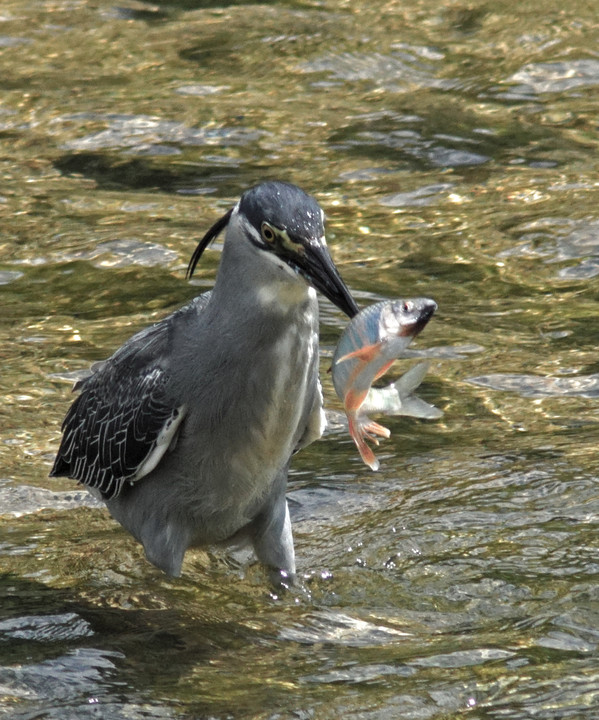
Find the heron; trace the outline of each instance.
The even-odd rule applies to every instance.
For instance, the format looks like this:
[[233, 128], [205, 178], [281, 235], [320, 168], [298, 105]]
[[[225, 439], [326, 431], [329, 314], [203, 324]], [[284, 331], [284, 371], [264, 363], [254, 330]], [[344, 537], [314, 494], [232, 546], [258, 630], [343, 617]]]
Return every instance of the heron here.
[[186, 275], [190, 278], [205, 250], [222, 231], [226, 231], [214, 287], [155, 324], [136, 333], [106, 360], [91, 367], [91, 373], [73, 386], [79, 392], [63, 421], [61, 443], [50, 475], [75, 478], [105, 503], [111, 516], [142, 544], [148, 561], [171, 576], [180, 576], [185, 552], [192, 547], [249, 544], [275, 583], [292, 584], [296, 573], [294, 545], [286, 494], [290, 462], [295, 452], [322, 436], [326, 424], [319, 373], [319, 316], [317, 290], [351, 318], [359, 309], [332, 259], [325, 240], [324, 213], [315, 199], [296, 186], [282, 181], [267, 181], [250, 188], [204, 235], [192, 255]]

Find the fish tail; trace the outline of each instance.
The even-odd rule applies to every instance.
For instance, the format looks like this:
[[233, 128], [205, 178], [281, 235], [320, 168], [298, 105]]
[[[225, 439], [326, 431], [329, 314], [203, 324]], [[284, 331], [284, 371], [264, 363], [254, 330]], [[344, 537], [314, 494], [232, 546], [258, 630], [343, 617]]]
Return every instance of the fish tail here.
[[407, 397], [412, 394], [414, 390], [419, 387], [428, 371], [430, 366], [430, 362], [425, 360], [407, 370], [399, 379], [395, 381], [394, 385], [399, 395], [402, 399]]

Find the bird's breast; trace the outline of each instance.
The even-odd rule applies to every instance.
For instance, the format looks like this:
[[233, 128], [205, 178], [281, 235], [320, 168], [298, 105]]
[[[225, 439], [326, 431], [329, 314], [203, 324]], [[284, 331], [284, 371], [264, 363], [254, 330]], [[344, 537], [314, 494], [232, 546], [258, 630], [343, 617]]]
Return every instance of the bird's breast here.
[[285, 321], [275, 317], [250, 333], [240, 330], [239, 346], [245, 348], [242, 354], [229, 356], [227, 368], [219, 375], [215, 368], [202, 392], [203, 400], [194, 404], [197, 409], [186, 425], [184, 441], [195, 458], [195, 472], [186, 472], [189, 497], [204, 517], [213, 508], [235, 507], [240, 514], [238, 523], [247, 522], [268, 494], [277, 476], [286, 466], [310, 419], [318, 386], [318, 310], [316, 302], [303, 304], [301, 309]]
[[268, 456], [279, 454], [289, 457], [297, 440], [295, 436], [302, 418], [305, 414], [308, 401], [312, 396], [316, 379], [315, 366], [315, 356], [318, 351], [317, 339], [311, 329], [306, 333], [298, 331], [295, 327], [291, 327], [273, 344], [271, 361], [272, 373], [264, 382], [265, 391], [262, 408], [253, 431], [254, 438], [257, 444], [262, 446], [263, 451]]
[[263, 347], [259, 353], [256, 362], [249, 368], [246, 389], [250, 389], [252, 407], [248, 408], [248, 422], [245, 435], [245, 440], [236, 457], [240, 472], [248, 472], [254, 476], [263, 473], [269, 477], [286, 464], [304, 430], [312, 403], [317, 381], [318, 338], [312, 318], [308, 315], [303, 322], [288, 325], [268, 347]]

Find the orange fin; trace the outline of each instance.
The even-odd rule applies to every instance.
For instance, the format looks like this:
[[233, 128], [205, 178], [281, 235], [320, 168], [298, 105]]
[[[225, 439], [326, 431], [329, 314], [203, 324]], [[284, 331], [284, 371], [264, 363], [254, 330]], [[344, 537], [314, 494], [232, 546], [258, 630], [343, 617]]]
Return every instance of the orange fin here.
[[353, 412], [354, 413], [358, 410], [363, 403], [367, 395], [368, 390], [361, 391], [357, 392], [354, 390], [349, 390], [346, 394], [344, 400], [344, 404], [345, 410], [348, 415]]
[[[349, 427], [350, 434], [357, 448], [364, 463], [370, 467], [374, 472], [380, 468], [380, 464], [371, 448], [366, 443], [366, 439], [373, 440], [378, 446], [378, 440], [367, 433], [366, 428], [358, 419], [357, 423], [355, 417], [348, 415]], [[376, 423], [369, 423], [368, 428], [373, 425], [383, 430], [387, 430]]]
[[377, 344], [366, 345], [359, 348], [337, 359], [336, 363], [340, 363], [352, 358], [357, 358], [369, 363], [374, 360], [380, 351], [380, 343], [375, 343]]
[[373, 471], [378, 471], [380, 464], [373, 451], [363, 441], [359, 442], [355, 437], [354, 440], [359, 451], [361, 457], [365, 464], [369, 466]]
[[392, 359], [389, 363], [385, 364], [381, 370], [376, 374], [373, 380], [373, 382], [383, 376], [391, 366], [394, 362]]
[[361, 426], [365, 432], [376, 435], [381, 436], [379, 437], [389, 438], [391, 434], [389, 429], [373, 421], [368, 422], [370, 423]]

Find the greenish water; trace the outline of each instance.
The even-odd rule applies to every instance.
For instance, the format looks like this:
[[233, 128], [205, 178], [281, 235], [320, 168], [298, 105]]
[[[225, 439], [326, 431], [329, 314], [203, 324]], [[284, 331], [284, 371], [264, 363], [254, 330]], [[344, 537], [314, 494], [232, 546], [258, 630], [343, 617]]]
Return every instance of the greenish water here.
[[[597, 482], [599, 226], [598, 203], [599, 29], [594, 2], [441, 2], [437, 0], [250, 3], [47, 0], [3, 0], [0, 9], [0, 358], [0, 718], [245, 718], [557, 720], [599, 716], [599, 486]], [[71, 393], [65, 378], [108, 355], [131, 334], [211, 285], [219, 253], [208, 252], [193, 287], [184, 281], [184, 267], [199, 237], [248, 185], [272, 176], [293, 181], [315, 195], [328, 215], [328, 241], [340, 270], [362, 305], [387, 297], [425, 295], [436, 299], [440, 310], [413, 347], [433, 359], [420, 395], [444, 410], [442, 421], [385, 420], [393, 435], [377, 449], [382, 471], [373, 475], [362, 463], [345, 429], [337, 427], [295, 458], [289, 493], [302, 588], [282, 598], [272, 596], [259, 569], [213, 553], [190, 554], [180, 580], [170, 580], [146, 563], [137, 545], [74, 482], [47, 479]], [[322, 375], [328, 407], [341, 410], [326, 371], [345, 319], [323, 302]]]

